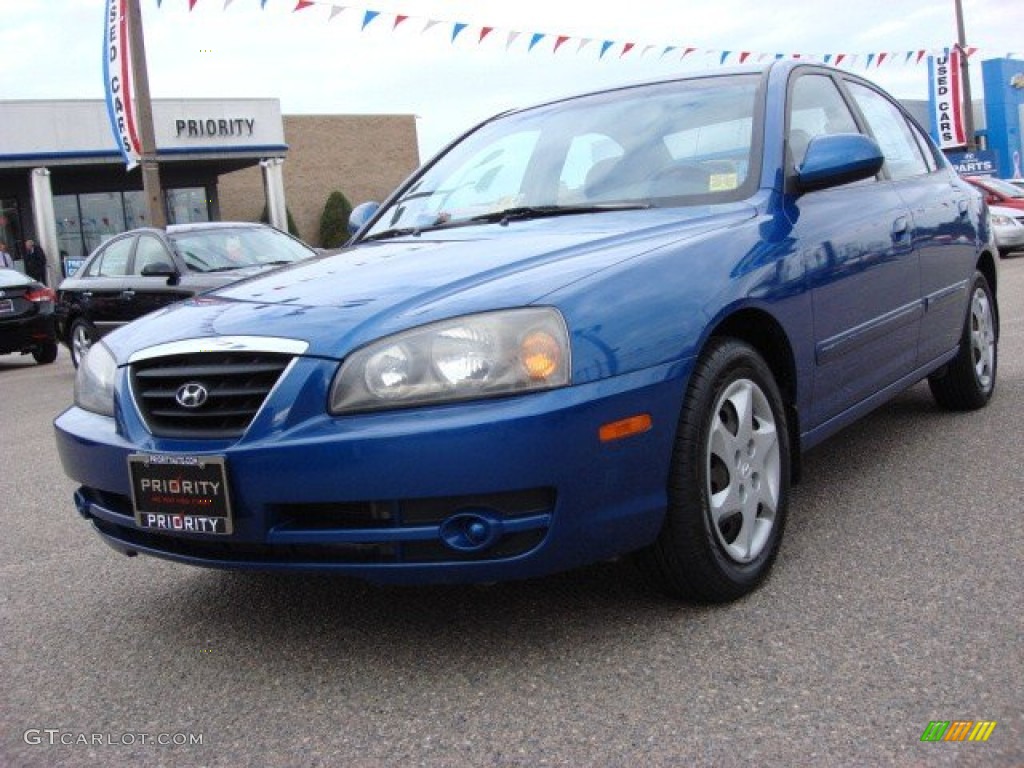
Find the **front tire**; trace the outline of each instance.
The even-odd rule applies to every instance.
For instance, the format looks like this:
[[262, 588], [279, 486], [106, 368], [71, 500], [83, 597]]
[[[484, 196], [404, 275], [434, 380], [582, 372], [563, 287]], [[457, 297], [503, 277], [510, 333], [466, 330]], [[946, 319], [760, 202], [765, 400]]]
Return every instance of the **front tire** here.
[[72, 362], [76, 369], [80, 364], [81, 360], [98, 338], [98, 334], [95, 328], [89, 323], [80, 319], [76, 319], [71, 326], [68, 336], [68, 345]]
[[789, 495], [790, 449], [785, 407], [772, 373], [755, 349], [734, 338], [713, 339], [695, 367], [681, 414], [672, 460], [668, 507], [662, 531], [654, 544], [639, 554], [640, 566], [657, 586], [671, 595], [694, 601], [716, 603], [734, 600], [754, 590], [765, 578], [777, 554], [785, 522]]
[[945, 409], [957, 411], [976, 410], [986, 405], [994, 392], [997, 368], [997, 341], [998, 335], [996, 305], [986, 278], [977, 271], [973, 283], [965, 321], [957, 355], [942, 371], [929, 377], [929, 385], [936, 402]]

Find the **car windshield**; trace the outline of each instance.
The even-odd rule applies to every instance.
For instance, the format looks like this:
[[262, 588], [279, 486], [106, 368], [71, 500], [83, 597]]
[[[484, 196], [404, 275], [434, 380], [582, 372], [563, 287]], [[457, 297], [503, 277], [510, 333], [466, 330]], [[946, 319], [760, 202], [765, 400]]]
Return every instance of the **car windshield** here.
[[991, 178], [985, 178], [983, 184], [1004, 197], [1018, 199], [1024, 199], [1024, 190], [1014, 184], [999, 179]]
[[546, 216], [617, 208], [700, 204], [733, 198], [756, 168], [752, 167], [754, 125], [759, 79], [755, 74], [711, 77], [618, 90], [568, 100], [500, 117], [481, 126], [449, 150], [410, 185], [381, 214], [366, 236], [375, 237], [478, 221], [506, 221], [503, 211], [515, 217]]
[[220, 227], [204, 230], [198, 230], [168, 234], [170, 239], [190, 270], [198, 272], [218, 272], [254, 266], [285, 264], [311, 257], [315, 253], [288, 235], [271, 228], [243, 227]]

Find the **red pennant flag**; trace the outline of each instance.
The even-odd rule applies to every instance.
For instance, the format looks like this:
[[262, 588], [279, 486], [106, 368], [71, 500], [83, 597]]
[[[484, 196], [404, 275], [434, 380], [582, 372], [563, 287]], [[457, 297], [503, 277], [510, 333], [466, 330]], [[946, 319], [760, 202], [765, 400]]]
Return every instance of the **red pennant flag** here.
[[846, 56], [846, 55], [847, 54], [841, 53], [837, 55], [835, 62], [837, 66], [841, 64], [841, 63]]
[[189, 11], [192, 11], [197, 1], [198, 0], [189, 0]]
[[298, 0], [298, 1], [293, 11], [294, 12], [307, 8], [315, 4], [312, 0]]
[[623, 49], [623, 50], [620, 54], [620, 58], [624, 56], [634, 47], [635, 43], [625, 43]]
[[740, 63], [744, 63], [749, 56], [750, 56], [750, 52], [745, 51], [740, 53], [739, 60]]
[[976, 51], [977, 53], [978, 48], [974, 47], [968, 47], [965, 52], [965, 57], [970, 58]]
[[919, 65], [926, 52], [926, 50], [918, 50], [917, 55], [915, 63]]
[[884, 61], [887, 56], [887, 52], [880, 52], [878, 56], [876, 67], [880, 67]]
[[401, 23], [405, 21], [408, 17], [407, 15], [396, 15], [393, 25], [393, 30], [397, 28]]
[[479, 35], [478, 42], [482, 42], [487, 36], [489, 34], [493, 31], [494, 27], [482, 27]]
[[553, 52], [557, 52], [558, 48], [569, 39], [569, 36], [561, 35], [558, 36], [554, 45]]
[[697, 50], [696, 48], [692, 47], [687, 47], [683, 52], [680, 58], [681, 59], [685, 58], [688, 55], [693, 52]]

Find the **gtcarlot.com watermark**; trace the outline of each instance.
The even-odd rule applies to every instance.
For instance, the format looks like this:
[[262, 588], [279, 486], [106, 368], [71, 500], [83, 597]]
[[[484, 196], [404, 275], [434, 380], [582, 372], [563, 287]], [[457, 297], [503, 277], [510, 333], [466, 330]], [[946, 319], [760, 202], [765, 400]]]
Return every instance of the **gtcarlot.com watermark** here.
[[196, 746], [204, 744], [204, 734], [187, 732], [159, 733], [135, 732], [113, 733], [87, 732], [48, 728], [42, 729], [32, 728], [24, 731], [23, 739], [26, 744], [36, 746], [42, 745], [51, 746], [110, 746], [114, 747], [133, 746], [151, 746], [162, 747], [185, 746]]

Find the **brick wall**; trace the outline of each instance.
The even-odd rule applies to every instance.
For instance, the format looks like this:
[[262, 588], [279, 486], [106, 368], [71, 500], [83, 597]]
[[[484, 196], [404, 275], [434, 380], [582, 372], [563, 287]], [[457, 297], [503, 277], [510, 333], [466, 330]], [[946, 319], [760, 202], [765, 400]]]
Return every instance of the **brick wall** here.
[[[419, 165], [415, 118], [411, 115], [285, 115], [283, 119], [285, 140], [289, 147], [283, 168], [286, 201], [301, 238], [312, 245], [319, 245], [319, 222], [326, 200], [333, 190], [341, 191], [354, 206], [369, 200], [381, 201]], [[218, 184], [221, 219], [251, 221], [258, 219], [265, 205], [261, 170], [256, 167], [222, 175]]]

